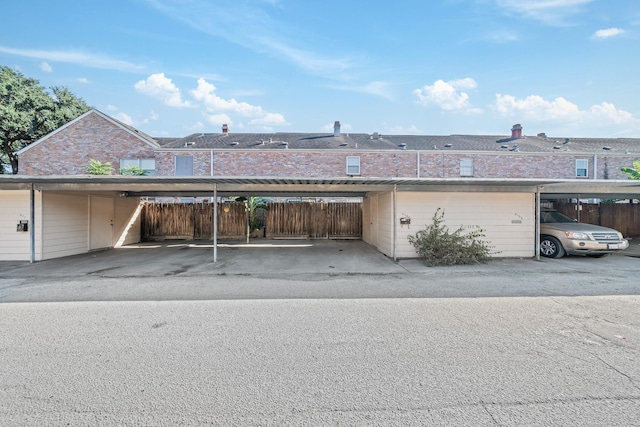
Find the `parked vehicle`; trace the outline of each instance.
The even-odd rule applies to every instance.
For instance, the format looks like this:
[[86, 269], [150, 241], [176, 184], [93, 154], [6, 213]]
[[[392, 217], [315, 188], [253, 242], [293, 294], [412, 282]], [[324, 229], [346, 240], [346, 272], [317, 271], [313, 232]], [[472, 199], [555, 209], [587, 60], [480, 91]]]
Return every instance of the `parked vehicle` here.
[[560, 258], [566, 254], [599, 257], [628, 248], [629, 244], [628, 240], [624, 239], [621, 233], [613, 229], [595, 225], [581, 223], [555, 210], [543, 209], [540, 213], [540, 254], [545, 257]]

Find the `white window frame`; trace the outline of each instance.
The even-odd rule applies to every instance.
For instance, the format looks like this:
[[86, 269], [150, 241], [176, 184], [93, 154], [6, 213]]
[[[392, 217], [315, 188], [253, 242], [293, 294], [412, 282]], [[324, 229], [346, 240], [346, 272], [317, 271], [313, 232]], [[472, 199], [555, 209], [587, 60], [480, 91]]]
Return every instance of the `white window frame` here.
[[[174, 158], [174, 175], [177, 176], [194, 176], [195, 174], [195, 161], [194, 156], [186, 155], [187, 156], [176, 155]], [[190, 158], [191, 160], [191, 174], [178, 174], [178, 158]]]
[[[148, 176], [152, 176], [156, 175], [156, 158], [124, 158], [120, 160], [120, 170], [126, 167], [138, 167], [145, 171]], [[152, 163], [152, 169], [150, 167]]]
[[463, 177], [473, 177], [474, 175], [473, 158], [460, 158], [460, 176]]
[[588, 178], [588, 159], [576, 159], [576, 177], [579, 178]]
[[353, 175], [360, 175], [361, 173], [360, 157], [358, 156], [347, 156], [346, 161], [346, 174], [350, 176]]

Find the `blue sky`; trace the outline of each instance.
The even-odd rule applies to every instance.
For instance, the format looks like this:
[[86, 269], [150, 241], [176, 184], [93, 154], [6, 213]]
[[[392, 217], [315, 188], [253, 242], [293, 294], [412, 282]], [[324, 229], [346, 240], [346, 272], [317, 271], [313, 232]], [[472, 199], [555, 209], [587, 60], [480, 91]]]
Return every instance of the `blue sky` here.
[[636, 0], [489, 0], [393, 1], [193, 0], [112, 0], [108, 2], [59, 1], [11, 2], [3, 7], [3, 29], [0, 33], [0, 62], [40, 81], [43, 86], [67, 86], [90, 105], [154, 136], [185, 136], [193, 132], [219, 132], [222, 123], [228, 123], [232, 132], [330, 132], [336, 119], [342, 122], [342, 132], [436, 135], [465, 134], [507, 135], [513, 123], [522, 123], [525, 134], [582, 137], [640, 137], [640, 3]]

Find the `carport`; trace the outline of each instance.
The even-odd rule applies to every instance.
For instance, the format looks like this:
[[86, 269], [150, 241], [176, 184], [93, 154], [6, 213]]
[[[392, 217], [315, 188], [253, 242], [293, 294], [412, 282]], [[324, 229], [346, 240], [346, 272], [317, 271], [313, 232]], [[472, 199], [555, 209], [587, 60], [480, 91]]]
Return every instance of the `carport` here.
[[[0, 176], [0, 190], [18, 190], [29, 192], [29, 213], [28, 224], [30, 262], [36, 261], [37, 208], [35, 192], [71, 193], [93, 195], [109, 194], [113, 197], [138, 201], [142, 197], [212, 197], [216, 213], [218, 197], [227, 196], [320, 197], [376, 197], [376, 203], [368, 203], [365, 222], [372, 226], [367, 229], [363, 239], [391, 258], [403, 257], [406, 249], [398, 248], [400, 239], [407, 235], [413, 215], [414, 225], [422, 225], [432, 214], [421, 215], [421, 203], [412, 203], [427, 193], [440, 195], [436, 202], [464, 199], [464, 194], [477, 194], [477, 200], [487, 199], [485, 208], [489, 209], [494, 197], [508, 201], [512, 195], [518, 195], [523, 200], [514, 217], [502, 217], [503, 227], [518, 227], [519, 232], [528, 230], [520, 246], [528, 247], [537, 240], [538, 220], [537, 208], [529, 211], [529, 207], [539, 207], [539, 200], [547, 198], [557, 198], [563, 195], [586, 197], [609, 197], [640, 198], [640, 182], [627, 180], [623, 181], [597, 180], [590, 181], [522, 179], [414, 178], [362, 178], [358, 177], [334, 178], [218, 177], [163, 177], [95, 176], [78, 175], [70, 176]], [[214, 228], [213, 239], [213, 260], [217, 260], [217, 232]], [[522, 211], [535, 220], [522, 219]], [[379, 213], [373, 216], [372, 205]], [[535, 224], [535, 232], [529, 229]], [[14, 218], [7, 218], [12, 224]], [[47, 213], [39, 211], [43, 217]]]

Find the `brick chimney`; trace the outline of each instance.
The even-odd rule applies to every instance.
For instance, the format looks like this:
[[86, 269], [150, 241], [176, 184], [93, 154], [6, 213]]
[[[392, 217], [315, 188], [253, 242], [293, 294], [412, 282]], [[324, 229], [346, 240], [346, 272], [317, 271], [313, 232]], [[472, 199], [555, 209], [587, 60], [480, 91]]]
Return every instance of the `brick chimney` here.
[[511, 133], [512, 131], [511, 138], [514, 139], [518, 139], [522, 138], [522, 128], [521, 124], [516, 124], [512, 126]]
[[339, 121], [335, 121], [334, 126], [334, 137], [336, 137], [340, 136], [340, 126], [341, 126]]
[[227, 124], [223, 124], [222, 127], [222, 133], [226, 134], [229, 133], [229, 129]]

